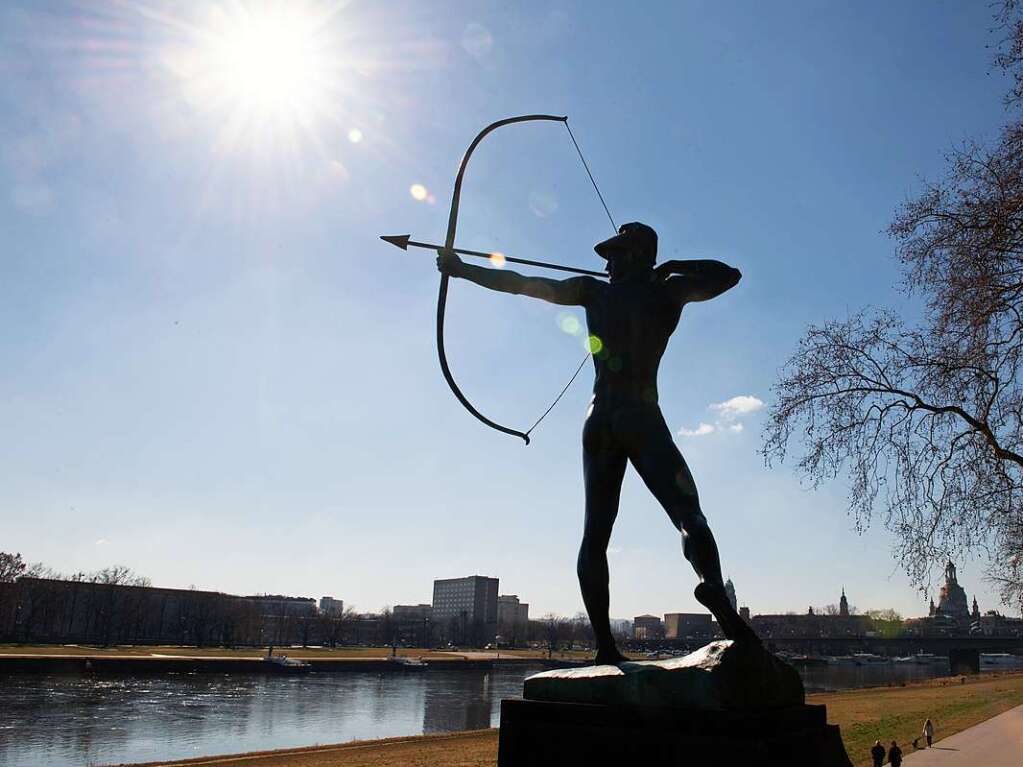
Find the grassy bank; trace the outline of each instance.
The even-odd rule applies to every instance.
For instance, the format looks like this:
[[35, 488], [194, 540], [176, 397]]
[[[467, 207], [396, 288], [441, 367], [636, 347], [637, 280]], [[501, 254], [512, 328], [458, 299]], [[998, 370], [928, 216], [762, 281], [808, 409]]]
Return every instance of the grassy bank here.
[[[85, 645], [30, 645], [0, 644], [0, 656], [107, 657], [169, 657], [210, 658], [259, 658], [266, 655], [267, 648], [238, 648], [232, 649], [220, 647], [203, 648], [175, 646], [124, 646], [100, 647]], [[457, 659], [547, 658], [546, 650], [515, 650], [485, 651], [470, 649], [435, 650], [422, 648], [397, 648], [396, 654], [401, 657], [443, 660]], [[274, 654], [303, 659], [380, 659], [392, 656], [392, 649], [388, 646], [376, 647], [303, 648], [297, 647], [274, 647]], [[592, 651], [554, 652], [554, 659], [581, 660], [592, 657]]]
[[1016, 706], [1023, 705], [1023, 674], [1017, 673], [968, 678], [962, 683], [961, 678], [941, 679], [903, 687], [867, 689], [808, 696], [808, 702], [827, 704], [829, 721], [840, 725], [847, 751], [857, 767], [870, 765], [868, 752], [876, 738], [887, 744], [896, 739], [907, 753], [912, 750], [909, 744], [920, 735], [924, 720], [929, 717], [935, 722], [937, 739], [954, 734]]
[[132, 767], [204, 766], [209, 767], [451, 767], [495, 767], [497, 760], [498, 730], [487, 730], [359, 742], [336, 745], [253, 753], [215, 758], [202, 758], [173, 762], [156, 762]]
[[[887, 743], [895, 738], [909, 752], [909, 742], [919, 734], [924, 720], [929, 716], [935, 723], [939, 740], [1023, 703], [1023, 673], [975, 677], [962, 682], [960, 678], [942, 679], [900, 687], [876, 688], [808, 696], [808, 703], [827, 705], [829, 722], [840, 725], [847, 750], [856, 767], [869, 767], [869, 747], [877, 738]], [[402, 767], [492, 767], [496, 766], [498, 733], [495, 729], [446, 735], [367, 741], [340, 745], [158, 763], [162, 765], [207, 765], [211, 767], [379, 767], [398, 764]]]

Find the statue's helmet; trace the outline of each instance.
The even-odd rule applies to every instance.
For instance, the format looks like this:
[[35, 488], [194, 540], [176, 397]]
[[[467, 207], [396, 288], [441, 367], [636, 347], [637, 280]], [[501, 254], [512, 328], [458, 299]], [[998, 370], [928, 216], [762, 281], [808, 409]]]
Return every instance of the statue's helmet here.
[[617, 252], [628, 251], [637, 252], [649, 257], [652, 264], [656, 259], [657, 247], [657, 235], [654, 229], [649, 226], [639, 222], [625, 223], [619, 229], [618, 234], [594, 246], [595, 252], [603, 258], [607, 259]]

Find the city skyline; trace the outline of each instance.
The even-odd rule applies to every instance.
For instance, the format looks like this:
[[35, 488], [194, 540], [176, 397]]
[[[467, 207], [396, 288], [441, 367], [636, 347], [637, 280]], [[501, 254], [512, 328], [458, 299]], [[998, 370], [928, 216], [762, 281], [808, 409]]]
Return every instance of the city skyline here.
[[[500, 577], [476, 573], [469, 575], [431, 579], [432, 598], [427, 601], [390, 600], [376, 607], [366, 607], [347, 597], [338, 598], [335, 594], [315, 596], [313, 591], [306, 590], [286, 594], [255, 590], [240, 590], [236, 595], [244, 598], [273, 597], [308, 600], [317, 603], [321, 612], [338, 612], [342, 609], [350, 609], [362, 614], [378, 614], [387, 609], [412, 607], [420, 608], [426, 605], [436, 605], [438, 583], [479, 579], [494, 581], [494, 598], [498, 600], [518, 599], [519, 595], [498, 594]], [[927, 598], [928, 604], [919, 612], [904, 612], [890, 605], [864, 605], [848, 600], [845, 587], [839, 587], [839, 597], [833, 601], [784, 606], [779, 609], [760, 609], [743, 601], [740, 590], [729, 577], [727, 583], [731, 595], [736, 596], [737, 606], [746, 609], [753, 615], [802, 615], [809, 609], [819, 613], [830, 607], [840, 608], [844, 602], [854, 614], [862, 614], [869, 610], [897, 609], [904, 619], [933, 615], [935, 600], [942, 594], [947, 583], [948, 568], [945, 569], [946, 583], [935, 583], [935, 588]], [[707, 611], [701, 606], [693, 610], [653, 609], [627, 615], [611, 615], [613, 621], [631, 621], [634, 617], [644, 615], [663, 616], [671, 614], [701, 614]], [[539, 619], [548, 614], [564, 617], [586, 616], [584, 610], [580, 609], [564, 613], [548, 610], [530, 611], [531, 620]], [[62, 573], [52, 568], [44, 567], [41, 577], [78, 578], [85, 576], [88, 581], [88, 573]], [[955, 587], [965, 594], [963, 598], [977, 603], [979, 592], [963, 588], [957, 581], [953, 580]], [[984, 604], [981, 613], [993, 610], [1009, 617], [1018, 617], [1000, 605]], [[195, 589], [194, 583], [186, 587], [152, 582], [151, 587], [159, 589]], [[226, 590], [211, 586], [203, 591], [231, 594]], [[144, 574], [132, 572], [130, 580], [134, 582], [140, 577], [144, 579]], [[957, 567], [950, 562], [954, 580]]]

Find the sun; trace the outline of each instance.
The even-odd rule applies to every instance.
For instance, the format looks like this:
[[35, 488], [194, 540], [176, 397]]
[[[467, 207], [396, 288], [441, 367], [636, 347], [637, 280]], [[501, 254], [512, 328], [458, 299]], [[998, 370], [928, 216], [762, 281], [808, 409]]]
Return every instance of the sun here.
[[223, 100], [267, 118], [285, 118], [308, 113], [322, 107], [330, 88], [330, 57], [318, 18], [300, 3], [259, 8], [224, 19], [206, 41], [211, 90]]
[[301, 0], [241, 0], [209, 7], [196, 18], [179, 24], [186, 31], [169, 44], [162, 63], [175, 78], [186, 102], [217, 124], [220, 139], [234, 148], [263, 143], [271, 136], [284, 145], [311, 136], [337, 115], [344, 96], [350, 95], [351, 63], [343, 57], [345, 46], [338, 33], [346, 28], [338, 16], [343, 3], [305, 2]]

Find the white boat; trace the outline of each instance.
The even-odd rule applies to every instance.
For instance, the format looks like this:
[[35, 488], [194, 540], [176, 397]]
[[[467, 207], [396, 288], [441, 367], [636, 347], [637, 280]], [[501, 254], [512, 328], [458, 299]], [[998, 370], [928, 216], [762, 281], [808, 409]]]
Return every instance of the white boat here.
[[311, 670], [311, 665], [307, 662], [290, 658], [284, 655], [274, 655], [264, 658], [264, 662], [270, 664], [280, 671], [287, 673], [299, 673]]
[[389, 660], [407, 670], [426, 670], [427, 665], [423, 660], [407, 657], [391, 657]]
[[980, 662], [982, 666], [991, 668], [1000, 667], [1014, 668], [1023, 665], [1023, 657], [1014, 655], [1007, 653], [980, 653]]
[[890, 658], [870, 653], [854, 653], [852, 657], [859, 665], [886, 665], [892, 662]]
[[853, 666], [858, 665], [857, 661], [851, 656], [828, 656], [826, 659], [828, 666]]

